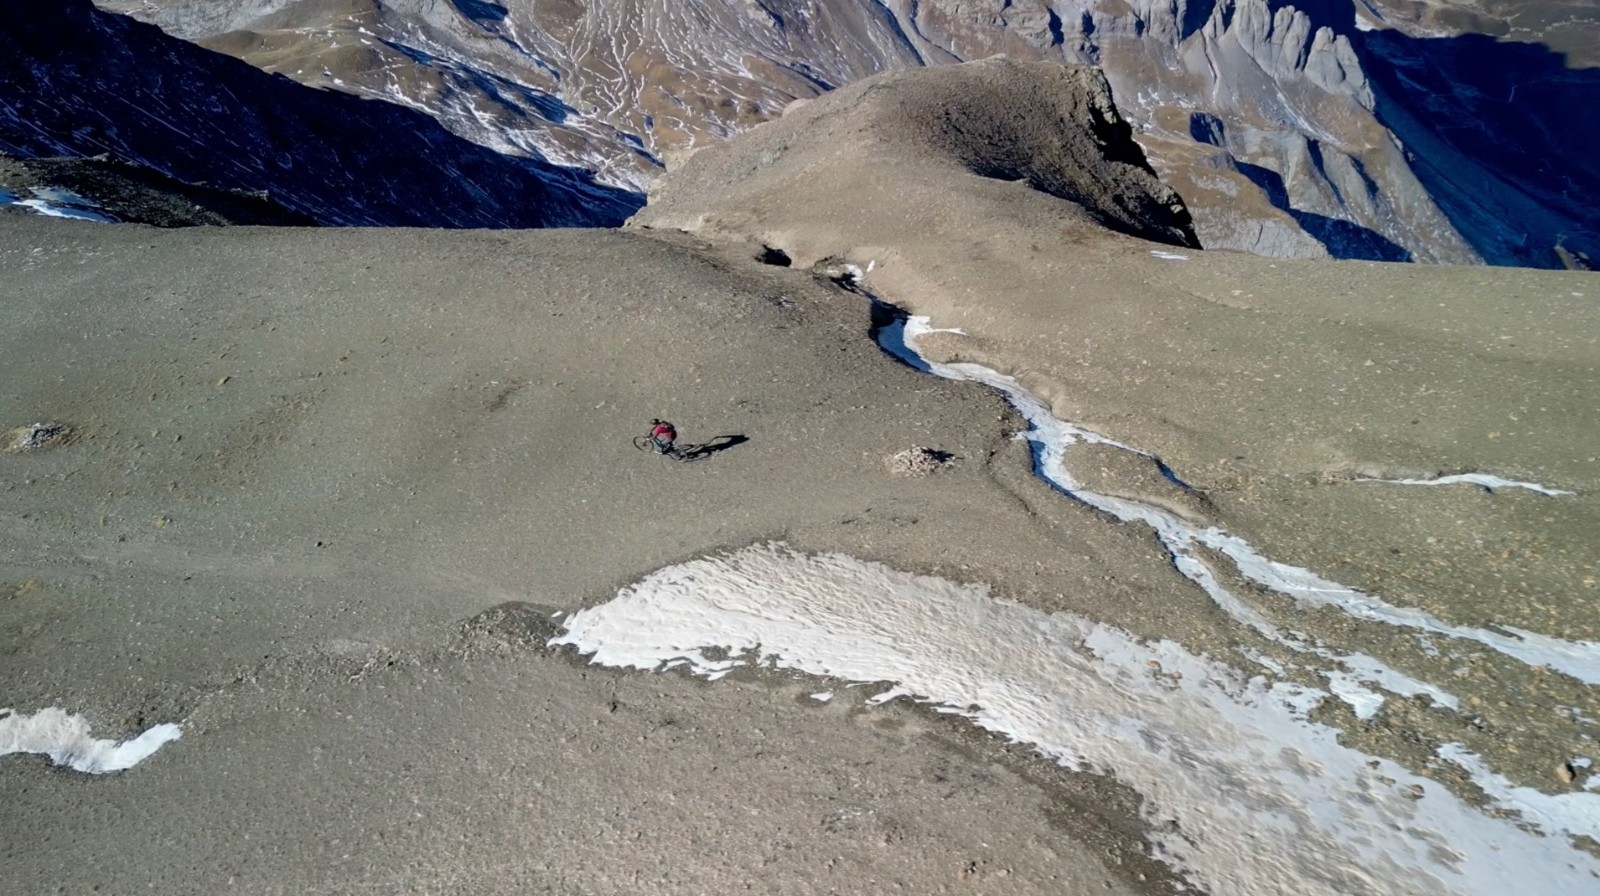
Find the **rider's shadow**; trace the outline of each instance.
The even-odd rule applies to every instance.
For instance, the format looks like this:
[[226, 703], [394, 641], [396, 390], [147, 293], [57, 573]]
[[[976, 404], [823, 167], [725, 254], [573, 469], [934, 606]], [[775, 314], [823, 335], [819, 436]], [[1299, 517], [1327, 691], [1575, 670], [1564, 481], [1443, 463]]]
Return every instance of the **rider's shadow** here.
[[705, 458], [748, 441], [747, 437], [741, 434], [719, 435], [705, 443], [685, 446], [679, 449], [681, 457], [685, 460], [696, 460]]

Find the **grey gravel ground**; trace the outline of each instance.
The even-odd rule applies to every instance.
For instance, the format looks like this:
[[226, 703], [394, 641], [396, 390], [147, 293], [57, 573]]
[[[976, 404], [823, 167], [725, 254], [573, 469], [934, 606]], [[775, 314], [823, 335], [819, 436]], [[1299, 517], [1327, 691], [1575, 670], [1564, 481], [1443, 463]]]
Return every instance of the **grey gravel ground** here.
[[[1017, 421], [994, 395], [930, 379], [892, 361], [869, 341], [866, 301], [813, 278], [618, 232], [507, 233], [221, 229], [167, 230], [0, 217], [2, 421], [63, 421], [75, 436], [60, 447], [0, 455], [0, 673], [4, 704], [25, 711], [55, 705], [89, 716], [99, 736], [125, 737], [155, 722], [182, 721], [185, 735], [127, 774], [94, 780], [29, 756], [0, 759], [1, 890], [130, 892], [711, 892], [928, 892], [1095, 887], [1113, 892], [1170, 891], [1144, 854], [1136, 800], [1105, 778], [1066, 775], [942, 719], [805, 698], [816, 683], [698, 681], [608, 673], [479, 633], [462, 656], [461, 622], [509, 600], [532, 603], [531, 618], [600, 601], [653, 568], [720, 548], [776, 538], [959, 578], [1007, 582], [1043, 604], [1087, 594], [1108, 605], [1163, 601], [1180, 587], [1146, 537], [1084, 524], [1092, 515], [1056, 501], [1026, 473], [1026, 451], [1006, 437]], [[686, 443], [739, 434], [749, 440], [691, 465], [638, 453], [629, 442], [652, 415], [675, 420]], [[936, 445], [957, 459], [935, 477], [894, 477], [884, 460], [909, 444]]]

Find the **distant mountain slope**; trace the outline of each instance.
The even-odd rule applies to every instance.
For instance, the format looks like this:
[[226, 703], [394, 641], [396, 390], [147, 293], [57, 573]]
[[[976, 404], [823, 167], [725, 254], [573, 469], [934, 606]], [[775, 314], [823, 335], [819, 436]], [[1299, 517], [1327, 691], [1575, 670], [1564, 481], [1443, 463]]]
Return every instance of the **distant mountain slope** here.
[[1564, 57], [1568, 67], [1575, 69], [1600, 67], [1600, 10], [1593, 0], [1357, 0], [1357, 16], [1383, 28], [1392, 28], [1409, 37], [1427, 39], [1475, 34], [1511, 42], [1540, 45]]
[[307, 87], [167, 35], [154, 27], [98, 10], [87, 0], [7, 5], [0, 16], [0, 150], [23, 157], [102, 155], [149, 167], [183, 181], [236, 190], [265, 191], [276, 203], [324, 224], [456, 227], [604, 226], [617, 224], [643, 202], [638, 194], [594, 183], [590, 175], [529, 159], [505, 156], [451, 134], [432, 118], [414, 110]]
[[[606, 182], [640, 190], [677, 157], [778, 115], [786, 104], [885, 70], [974, 60], [994, 56], [1101, 65], [1156, 170], [1183, 194], [1204, 245], [1269, 255], [1557, 266], [1556, 246], [1600, 255], [1600, 220], [1582, 197], [1598, 195], [1592, 164], [1600, 145], [1581, 110], [1600, 107], [1599, 52], [1577, 53], [1596, 27], [1581, 13], [1593, 0], [1488, 0], [1472, 5], [1401, 0], [979, 0], [560, 0], [100, 0], [197, 41], [302, 81], [416, 105], [463, 137], [501, 149], [595, 169]], [[1572, 66], [1534, 42], [1546, 37], [1569, 53]], [[1525, 43], [1471, 38], [1473, 27]]]
[[1361, 45], [1379, 64], [1370, 65], [1379, 116], [1404, 146], [1418, 176], [1432, 197], [1490, 263], [1550, 267], [1552, 247], [1592, 268], [1600, 258], [1600, 90], [1600, 68], [1572, 68], [1564, 57], [1535, 44], [1498, 41], [1480, 34], [1416, 41], [1394, 29], [1362, 34]]

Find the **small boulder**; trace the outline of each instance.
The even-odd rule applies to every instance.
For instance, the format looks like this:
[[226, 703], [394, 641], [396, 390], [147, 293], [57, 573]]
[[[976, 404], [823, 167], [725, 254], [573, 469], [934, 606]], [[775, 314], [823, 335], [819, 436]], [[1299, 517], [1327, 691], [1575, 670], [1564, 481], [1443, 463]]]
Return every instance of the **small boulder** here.
[[71, 429], [67, 425], [58, 423], [35, 423], [9, 431], [4, 442], [5, 450], [13, 452], [29, 451], [57, 446], [66, 442], [71, 434]]
[[914, 447], [895, 453], [888, 458], [888, 465], [891, 472], [896, 475], [909, 476], [925, 476], [938, 471], [950, 465], [954, 458], [949, 452], [921, 446]]

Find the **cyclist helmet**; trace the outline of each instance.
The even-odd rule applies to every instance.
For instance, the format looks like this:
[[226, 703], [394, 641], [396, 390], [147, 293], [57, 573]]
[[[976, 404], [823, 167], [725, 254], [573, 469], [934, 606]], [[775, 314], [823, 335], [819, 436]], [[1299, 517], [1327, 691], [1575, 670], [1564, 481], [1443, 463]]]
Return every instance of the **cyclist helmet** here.
[[653, 417], [650, 421], [650, 425], [654, 426], [659, 425], [663, 422], [659, 419]]

